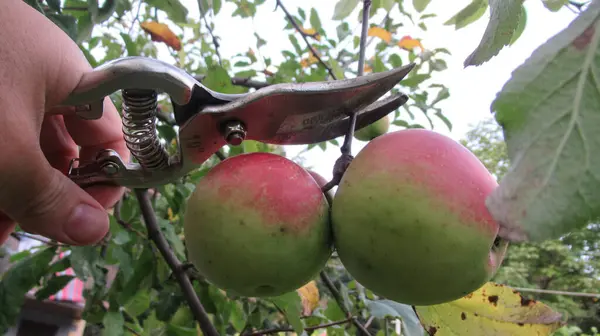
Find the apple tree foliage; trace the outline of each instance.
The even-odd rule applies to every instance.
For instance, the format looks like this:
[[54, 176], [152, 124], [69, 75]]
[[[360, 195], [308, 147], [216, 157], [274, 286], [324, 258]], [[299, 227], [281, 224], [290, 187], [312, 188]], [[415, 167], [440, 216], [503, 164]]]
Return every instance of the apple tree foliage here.
[[[286, 9], [286, 0], [197, 0], [200, 17], [196, 17], [178, 0], [24, 0], [62, 28], [80, 47], [93, 67], [123, 56], [157, 57], [160, 48], [169, 55], [162, 59], [193, 74], [207, 87], [226, 93], [246, 92], [275, 83], [331, 80], [356, 77], [360, 31], [346, 22], [350, 16], [361, 17], [362, 0], [336, 0], [333, 18], [322, 17], [315, 8]], [[507, 137], [508, 155], [513, 165], [490, 210], [519, 207], [501, 198], [506, 193], [525, 197], [532, 210], [525, 218], [501, 218], [511, 232], [538, 238], [579, 226], [600, 206], [591, 189], [572, 189], [594, 180], [593, 131], [584, 131], [583, 126], [594, 127], [595, 51], [599, 37], [594, 27], [599, 5], [593, 2], [561, 35], [537, 49], [536, 55], [517, 71], [492, 106]], [[14, 322], [25, 294], [34, 287], [38, 298], [43, 300], [66, 285], [72, 277], [55, 273], [71, 267], [79, 279], [86, 281], [84, 317], [88, 324], [86, 333], [109, 335], [198, 335], [200, 329], [171, 270], [148, 236], [137, 199], [130, 191], [110, 213], [111, 233], [97, 246], [74, 247], [52, 244], [10, 256], [15, 265], [0, 278], [0, 328], [4, 330]], [[507, 304], [504, 313], [482, 314], [479, 322], [460, 321], [462, 300], [439, 307], [412, 307], [380, 298], [351, 278], [334, 254], [321, 276], [295, 292], [269, 299], [234, 297], [207, 283], [193, 268], [187, 269], [196, 294], [220, 335], [260, 335], [272, 330], [289, 331], [308, 335], [317, 329], [331, 335], [357, 335], [364, 328], [372, 335], [389, 335], [401, 320], [402, 335], [452, 335], [454, 331], [478, 328], [489, 334], [518, 326], [526, 333], [551, 334], [557, 327], [556, 314], [545, 306], [525, 301], [511, 291], [496, 289]], [[419, 32], [426, 29], [428, 20], [439, 15], [428, 11], [429, 0], [372, 0], [365, 71], [381, 72], [414, 61], [418, 66], [397, 87], [411, 97], [408, 103], [389, 116], [398, 128], [433, 127], [433, 118], [438, 118], [451, 128], [451, 122], [437, 104], [449, 97], [451, 89], [435, 82], [437, 72], [444, 71], [449, 48], [428, 49], [418, 40]], [[465, 61], [466, 66], [483, 64], [515, 41], [526, 27], [526, 13], [521, 1], [477, 0], [446, 21], [458, 29], [481, 18], [489, 7], [490, 19], [479, 45]], [[263, 53], [269, 42], [255, 33], [255, 46], [229, 59], [220, 57], [217, 18], [231, 16], [251, 21], [258, 12], [276, 9], [287, 22], [281, 33], [288, 36], [289, 45], [277, 46], [284, 61], [274, 63], [272, 56]], [[160, 230], [178, 260], [186, 261], [181, 222], [186, 200], [196, 184], [219, 160], [216, 156], [186, 178], [150, 191]], [[158, 133], [170, 150], [175, 150], [176, 129], [173, 125], [169, 102], [163, 96]], [[258, 150], [286, 155], [286, 148], [247, 141], [240, 146], [223, 148], [225, 157]], [[529, 185], [523, 178], [529, 166], [539, 167], [535, 174], [551, 168], [546, 174], [547, 185]], [[341, 138], [307, 147], [309, 151], [340, 145]], [[531, 197], [528, 190], [538, 190], [552, 199], [545, 204]], [[542, 0], [551, 11], [568, 5], [566, 1]], [[550, 148], [568, 148], [547, 158], [540, 156]], [[489, 306], [470, 306], [475, 315], [489, 312]], [[323, 29], [324, 20], [334, 20], [335, 30]], [[67, 257], [55, 260], [58, 251], [69, 252]], [[546, 97], [546, 90], [564, 90], [554, 94]], [[554, 217], [545, 216], [550, 203]], [[568, 183], [571, 189], [560, 190], [561, 183]], [[416, 115], [424, 116], [427, 123], [419, 123]], [[119, 108], [119, 94], [111, 97]], [[415, 26], [406, 32], [408, 22]]]
[[[527, 242], [509, 245], [508, 251], [502, 266], [492, 280], [495, 282], [515, 287], [581, 293], [597, 293], [600, 286], [600, 223], [590, 223], [584, 227], [555, 239], [551, 239], [540, 242]], [[557, 331], [557, 335], [580, 335], [574, 331], [584, 332], [588, 335], [593, 335], [593, 328], [600, 331], [600, 298], [562, 294], [554, 294], [530, 292], [526, 296], [543, 302], [569, 317], [568, 324]], [[501, 127], [491, 118], [481, 122], [468, 132], [461, 143], [474, 152], [491, 173], [500, 181], [506, 174], [510, 165]]]

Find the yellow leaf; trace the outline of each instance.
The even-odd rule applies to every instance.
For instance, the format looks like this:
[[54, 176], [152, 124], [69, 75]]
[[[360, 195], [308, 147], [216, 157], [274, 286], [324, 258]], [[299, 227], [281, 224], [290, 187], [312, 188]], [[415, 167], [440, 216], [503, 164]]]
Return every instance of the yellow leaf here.
[[372, 72], [372, 68], [367, 64], [365, 64], [363, 70], [364, 73]]
[[150, 21], [140, 23], [141, 28], [146, 32], [150, 34], [152, 41], [162, 42], [166, 44], [170, 47], [177, 51], [181, 50], [181, 43], [180, 39], [176, 36], [166, 24]]
[[316, 57], [311, 53], [309, 56], [309, 57], [301, 59], [300, 63], [303, 69], [311, 65], [319, 62], [317, 57]]
[[417, 47], [421, 48], [422, 51], [424, 49], [420, 41], [411, 37], [407, 35], [407, 36], [402, 37], [398, 43], [397, 44], [399, 47], [407, 50], [411, 50]]
[[168, 217], [169, 221], [176, 221], [180, 218], [179, 217], [178, 215], [174, 215], [173, 210], [169, 207], [167, 211], [168, 213]]
[[302, 33], [307, 36], [309, 36], [315, 39], [316, 40], [320, 41], [321, 39], [320, 35], [317, 32], [314, 28], [309, 28], [299, 27], [301, 32]]
[[561, 315], [543, 303], [525, 298], [516, 291], [509, 287], [491, 282], [488, 282], [478, 290], [460, 299], [447, 303], [429, 306], [416, 306], [415, 308], [418, 316], [427, 331], [438, 336], [483, 335], [490, 336], [544, 336], [549, 335], [562, 326]]
[[378, 37], [383, 40], [387, 43], [391, 43], [390, 42], [392, 38], [392, 34], [386, 30], [382, 28], [378, 27], [370, 27], [368, 30], [368, 36], [371, 36]]
[[297, 290], [298, 293], [301, 298], [303, 309], [303, 315], [308, 316], [312, 314], [313, 310], [317, 308], [319, 304], [319, 292], [315, 281], [313, 280]]

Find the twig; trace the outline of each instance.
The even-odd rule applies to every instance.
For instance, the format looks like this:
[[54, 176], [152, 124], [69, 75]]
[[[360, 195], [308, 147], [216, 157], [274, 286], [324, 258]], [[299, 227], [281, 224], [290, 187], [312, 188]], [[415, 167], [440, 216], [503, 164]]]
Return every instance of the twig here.
[[513, 289], [520, 292], [529, 292], [543, 294], [549, 294], [569, 296], [592, 297], [596, 298], [600, 298], [600, 293], [595, 293], [573, 292], [564, 291], [550, 290], [546, 290], [540, 289], [530, 288], [510, 287]]
[[313, 55], [318, 61], [328, 72], [331, 77], [335, 80], [338, 80], [334, 73], [330, 66], [325, 63], [317, 53], [317, 52], [308, 40], [309, 35], [303, 32], [302, 30], [295, 21], [292, 16], [287, 10], [281, 1], [282, 0], [276, 0], [277, 6], [281, 8], [284, 12], [288, 20], [299, 33], [305, 42], [310, 51]]
[[368, 23], [369, 15], [371, 4], [371, 0], [364, 0], [363, 11], [362, 24], [362, 28], [360, 42], [359, 57], [358, 66], [357, 73], [358, 71], [358, 76], [362, 76], [364, 73], [364, 64], [365, 60], [366, 44], [368, 29]]
[[212, 42], [215, 48], [215, 52], [217, 56], [219, 63], [221, 66], [223, 65], [221, 56], [219, 50], [220, 45], [219, 44], [218, 40], [214, 34], [212, 29], [209, 24], [207, 19], [206, 18], [206, 13], [203, 8], [202, 3], [201, 1], [198, 1], [198, 3], [200, 14], [210, 35], [212, 39]]
[[140, 12], [142, 3], [144, 1], [140, 0], [138, 3], [138, 5], [135, 17], [134, 18], [131, 23], [131, 25], [128, 31], [128, 35], [131, 35], [131, 33], [135, 25], [135, 24], [139, 19]]
[[[323, 192], [327, 192], [340, 183], [342, 177], [353, 159], [351, 152], [352, 140], [354, 136], [354, 132], [356, 125], [356, 121], [357, 115], [355, 111], [350, 111], [350, 124], [345, 136], [343, 144], [340, 149], [341, 153], [340, 157], [335, 161], [332, 180], [330, 181], [322, 187]], [[364, 64], [368, 25], [369, 14], [371, 5], [371, 0], [364, 0], [362, 23], [362, 28], [360, 42], [359, 62], [358, 63], [358, 76], [362, 76], [364, 73]]]
[[125, 327], [127, 330], [129, 332], [136, 336], [142, 336], [130, 327], [129, 326], [125, 326]]
[[46, 238], [27, 233], [25, 232], [20, 231], [18, 232], [14, 232], [10, 233], [11, 236], [16, 239], [20, 240], [21, 238], [25, 238], [38, 241], [48, 245], [51, 246], [61, 247], [62, 246], [69, 246], [64, 244], [63, 244], [50, 240]]
[[[247, 336], [253, 336], [264, 335], [282, 332], [295, 332], [294, 328], [276, 328], [261, 330], [247, 334], [241, 334]], [[326, 328], [332, 326], [344, 324], [350, 322], [353, 318], [347, 318], [342, 320], [314, 326], [304, 328], [305, 331], [309, 332], [320, 329]]]
[[132, 232], [139, 236], [140, 238], [147, 239], [146, 235], [145, 235], [140, 231], [136, 229], [130, 224], [121, 219], [121, 211], [122, 199], [119, 199], [119, 200], [115, 205], [113, 209], [113, 216], [119, 225], [123, 227], [126, 231]]
[[344, 313], [352, 322], [363, 334], [367, 336], [371, 336], [368, 330], [358, 321], [356, 317], [353, 317], [351, 313], [346, 306], [344, 302], [343, 298], [338, 290], [332, 281], [323, 270], [320, 273], [320, 277], [334, 298], [340, 308]]
[[195, 318], [198, 322], [202, 331], [205, 336], [219, 336], [217, 330], [211, 322], [207, 313], [194, 290], [191, 282], [181, 264], [170, 247], [165, 237], [160, 231], [156, 216], [153, 209], [146, 189], [135, 189], [135, 193], [139, 203], [141, 212], [148, 231], [148, 236], [155, 244], [171, 269], [174, 273], [182, 289], [184, 295], [193, 313]]

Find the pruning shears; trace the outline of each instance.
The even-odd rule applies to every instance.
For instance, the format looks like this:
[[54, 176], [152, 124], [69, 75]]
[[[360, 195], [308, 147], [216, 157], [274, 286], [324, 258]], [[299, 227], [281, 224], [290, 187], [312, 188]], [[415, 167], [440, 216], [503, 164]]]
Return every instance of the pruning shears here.
[[[124, 162], [118, 153], [111, 149], [100, 150], [94, 161], [80, 164], [77, 158], [72, 159], [68, 174], [74, 182], [83, 187], [95, 184], [109, 184], [135, 188], [147, 188], [172, 182], [202, 165], [217, 151], [226, 144], [239, 145], [245, 139], [278, 145], [312, 144], [334, 139], [345, 134], [349, 130], [352, 112], [357, 114], [355, 129], [364, 127], [378, 120], [407, 102], [408, 96], [400, 92], [378, 100], [415, 68], [413, 63], [386, 72], [374, 73], [350, 79], [318, 82], [273, 84], [245, 94], [226, 94], [209, 89], [184, 70], [156, 59], [136, 56], [120, 58], [103, 64], [85, 75], [77, 87], [61, 105], [71, 107], [71, 111], [81, 118], [91, 120], [100, 118], [103, 113], [103, 102], [105, 97], [119, 90], [122, 95], [122, 127], [125, 142], [136, 162]], [[177, 154], [171, 156], [160, 142], [156, 127], [159, 93], [165, 93], [170, 97], [178, 129]]]

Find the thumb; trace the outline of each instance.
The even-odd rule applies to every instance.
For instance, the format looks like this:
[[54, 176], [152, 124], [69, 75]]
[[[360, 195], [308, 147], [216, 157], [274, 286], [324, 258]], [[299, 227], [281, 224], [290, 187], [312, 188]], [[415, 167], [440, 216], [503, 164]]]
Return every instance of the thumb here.
[[33, 232], [64, 243], [74, 245], [84, 245], [93, 244], [101, 240], [109, 229], [108, 215], [101, 205], [92, 197], [59, 171], [53, 168], [47, 161], [40, 150], [35, 152], [31, 150], [25, 153], [21, 152], [18, 160], [11, 160], [2, 164], [0, 168], [0, 210], [17, 223], [26, 231]]

